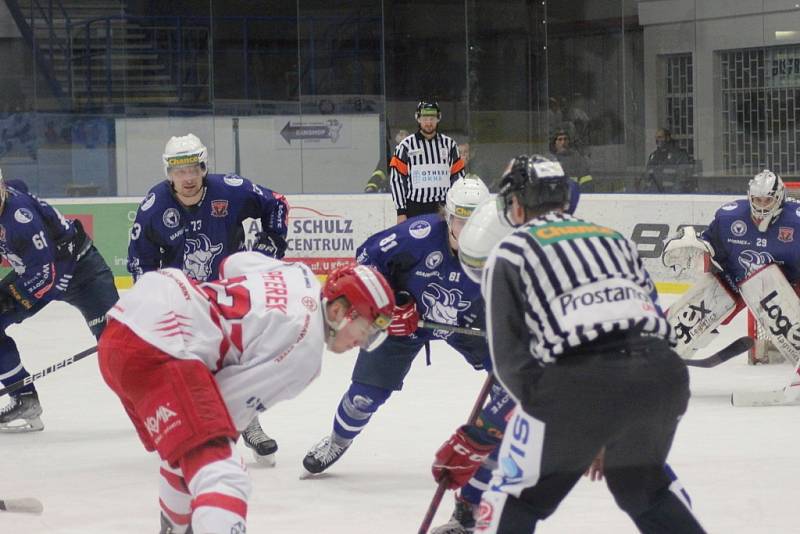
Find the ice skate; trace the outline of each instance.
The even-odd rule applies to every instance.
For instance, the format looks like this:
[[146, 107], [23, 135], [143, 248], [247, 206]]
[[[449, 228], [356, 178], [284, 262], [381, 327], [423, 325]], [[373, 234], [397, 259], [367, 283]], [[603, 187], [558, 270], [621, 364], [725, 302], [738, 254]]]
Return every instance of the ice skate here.
[[12, 395], [10, 403], [0, 410], [0, 432], [7, 433], [16, 433], [40, 431], [45, 428], [40, 418], [42, 411], [36, 391], [30, 391], [16, 395]]
[[163, 512], [160, 515], [161, 522], [161, 526], [159, 534], [192, 534], [192, 529], [190, 525], [186, 530], [178, 530], [176, 526], [167, 518]]
[[261, 427], [257, 417], [256, 416], [242, 433], [242, 437], [245, 444], [248, 448], [252, 449], [254, 458], [259, 464], [271, 467], [275, 465], [275, 454], [278, 449], [277, 442], [266, 434]]
[[339, 444], [330, 436], [326, 436], [309, 451], [303, 460], [303, 465], [307, 472], [313, 475], [318, 474], [324, 471], [339, 459], [349, 447], [349, 443], [344, 445]]
[[473, 512], [474, 506], [456, 497], [455, 509], [449, 521], [444, 524], [434, 528], [430, 532], [430, 534], [470, 534], [474, 532], [475, 522]]

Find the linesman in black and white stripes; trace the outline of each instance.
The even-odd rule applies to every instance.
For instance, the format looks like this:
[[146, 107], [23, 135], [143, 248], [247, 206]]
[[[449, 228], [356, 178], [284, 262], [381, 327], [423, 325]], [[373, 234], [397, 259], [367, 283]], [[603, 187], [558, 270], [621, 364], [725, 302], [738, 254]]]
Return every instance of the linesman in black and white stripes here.
[[604, 475], [616, 501], [642, 533], [700, 533], [705, 532], [665, 472], [665, 463], [680, 416], [686, 411], [689, 397], [688, 374], [682, 359], [672, 350], [675, 338], [659, 306], [653, 284], [632, 242], [614, 230], [575, 218], [562, 212], [568, 198], [568, 183], [560, 164], [538, 156], [521, 156], [513, 160], [500, 183], [499, 209], [517, 229], [495, 247], [485, 267], [482, 289], [487, 308], [487, 330], [495, 375], [517, 402], [506, 429], [489, 490], [484, 493], [476, 532], [509, 534], [534, 531], [536, 523], [550, 515], [604, 448]]
[[390, 187], [397, 214], [398, 224], [410, 217], [425, 214], [437, 213], [444, 203], [447, 192], [453, 182], [465, 174], [464, 163], [459, 154], [457, 143], [451, 138], [437, 131], [441, 113], [438, 102], [422, 100], [418, 103], [415, 117], [419, 125], [418, 131], [402, 140], [397, 146], [389, 164], [390, 172]]

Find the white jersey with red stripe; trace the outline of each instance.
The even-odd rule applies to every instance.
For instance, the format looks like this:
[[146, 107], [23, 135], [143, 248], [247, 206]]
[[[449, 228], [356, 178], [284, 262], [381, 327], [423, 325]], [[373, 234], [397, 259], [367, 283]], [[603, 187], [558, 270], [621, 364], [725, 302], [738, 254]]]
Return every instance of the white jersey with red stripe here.
[[125, 324], [147, 343], [176, 358], [199, 360], [214, 374], [236, 428], [242, 431], [256, 414], [283, 400], [296, 396], [319, 374], [324, 346], [324, 325], [319, 282], [311, 270], [303, 264], [282, 262], [255, 252], [243, 252], [229, 256], [220, 267], [221, 280], [201, 283], [191, 281], [181, 270], [169, 269], [145, 273], [107, 314]]

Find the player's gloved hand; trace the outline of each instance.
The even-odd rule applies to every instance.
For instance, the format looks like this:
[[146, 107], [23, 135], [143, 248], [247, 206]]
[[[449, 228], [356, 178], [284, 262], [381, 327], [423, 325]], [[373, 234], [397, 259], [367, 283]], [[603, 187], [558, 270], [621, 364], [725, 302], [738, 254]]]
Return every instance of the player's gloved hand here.
[[466, 425], [459, 428], [439, 449], [436, 453], [432, 468], [433, 477], [438, 482], [447, 477], [447, 489], [456, 489], [465, 485], [472, 477], [486, 457], [493, 451], [496, 445], [479, 443], [468, 436], [466, 432]]
[[395, 336], [407, 336], [413, 333], [418, 328], [419, 314], [416, 308], [416, 302], [408, 292], [402, 291], [396, 295], [396, 303], [392, 315], [392, 320], [387, 329], [388, 335]]
[[262, 231], [255, 234], [255, 240], [252, 249], [253, 250], [274, 258], [279, 259], [283, 258], [287, 245], [285, 239], [279, 235], [271, 232]]

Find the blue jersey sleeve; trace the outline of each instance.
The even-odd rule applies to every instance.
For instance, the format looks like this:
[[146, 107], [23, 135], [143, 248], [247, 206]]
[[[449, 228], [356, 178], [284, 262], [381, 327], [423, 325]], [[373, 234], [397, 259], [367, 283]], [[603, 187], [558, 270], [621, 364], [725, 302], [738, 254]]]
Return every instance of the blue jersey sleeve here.
[[129, 240], [127, 268], [135, 280], [146, 272], [157, 270], [162, 267], [162, 244], [163, 240], [152, 223], [152, 214], [161, 211], [153, 207], [157, 201], [156, 187], [148, 193], [138, 208], [135, 219], [130, 231]]
[[239, 179], [243, 181], [240, 191], [242, 196], [240, 200], [243, 204], [242, 219], [252, 217], [260, 220], [262, 225], [262, 231], [285, 238], [288, 232], [288, 224], [289, 204], [284, 196], [249, 180], [235, 175], [227, 175], [224, 180]]
[[438, 215], [416, 217], [377, 233], [368, 238], [356, 251], [357, 263], [370, 265], [379, 270], [386, 278], [393, 289], [398, 290], [405, 287], [405, 279], [408, 272], [418, 262], [422, 255], [427, 253], [426, 242], [417, 236], [427, 236], [431, 231], [432, 226], [440, 222]]

